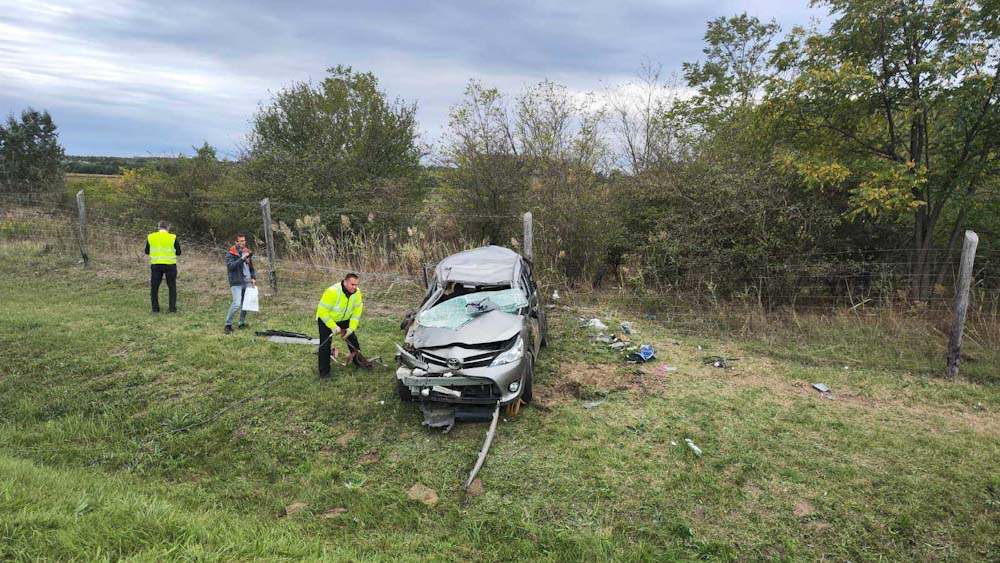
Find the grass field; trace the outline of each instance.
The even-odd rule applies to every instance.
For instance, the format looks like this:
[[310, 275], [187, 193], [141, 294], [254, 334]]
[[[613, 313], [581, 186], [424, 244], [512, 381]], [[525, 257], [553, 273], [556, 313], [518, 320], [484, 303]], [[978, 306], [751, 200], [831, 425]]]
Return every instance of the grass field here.
[[[708, 333], [677, 332], [657, 321], [631, 317], [608, 302], [552, 310], [550, 343], [538, 363], [536, 403], [515, 419], [505, 419], [482, 472], [483, 492], [471, 497], [460, 488], [485, 435], [486, 425], [462, 424], [447, 434], [423, 429], [417, 408], [396, 400], [391, 369], [339, 370], [331, 383], [319, 383], [309, 347], [272, 345], [246, 331], [222, 335], [228, 293], [222, 261], [187, 254], [181, 264], [179, 315], [149, 314], [147, 267], [137, 255], [103, 263], [98, 255], [86, 269], [30, 241], [0, 246], [0, 559], [94, 560], [128, 558], [145, 560], [350, 559], [584, 560], [761, 559], [788, 560], [1000, 560], [1000, 396], [995, 352], [976, 348], [960, 382], [931, 378], [942, 343], [903, 339], [883, 327], [861, 332], [835, 319], [794, 325], [759, 338], [738, 340]], [[360, 334], [369, 353], [391, 359], [401, 314], [415, 301], [417, 288], [363, 281], [367, 307]], [[283, 280], [281, 294], [263, 298], [264, 315], [250, 317], [254, 327], [314, 332], [314, 304], [328, 279]], [[635, 322], [641, 341], [655, 344], [659, 361], [638, 372], [615, 354], [591, 343], [576, 314]], [[741, 358], [730, 371], [701, 364], [705, 354]], [[407, 497], [418, 482], [437, 492], [432, 506]], [[832, 387], [834, 400], [823, 399], [809, 385], [821, 381]], [[698, 459], [684, 444], [690, 437], [705, 453]], [[582, 403], [605, 395], [608, 402], [587, 410]]]

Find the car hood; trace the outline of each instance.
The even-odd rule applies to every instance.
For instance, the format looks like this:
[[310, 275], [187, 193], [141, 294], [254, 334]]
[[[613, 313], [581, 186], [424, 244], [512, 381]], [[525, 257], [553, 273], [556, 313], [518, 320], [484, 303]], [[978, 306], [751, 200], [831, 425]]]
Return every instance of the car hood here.
[[524, 324], [524, 317], [519, 315], [507, 313], [498, 310], [494, 310], [483, 314], [476, 317], [469, 322], [456, 329], [426, 327], [415, 323], [407, 337], [407, 341], [416, 349], [441, 347], [458, 344], [471, 345], [485, 344], [509, 340], [521, 332]]

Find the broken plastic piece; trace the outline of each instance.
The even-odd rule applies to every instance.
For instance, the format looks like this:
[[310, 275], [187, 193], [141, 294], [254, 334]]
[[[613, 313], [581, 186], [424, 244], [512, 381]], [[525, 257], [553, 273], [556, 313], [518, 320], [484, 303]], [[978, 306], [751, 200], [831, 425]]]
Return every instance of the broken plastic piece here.
[[607, 330], [608, 326], [601, 321], [601, 320], [597, 318], [593, 318], [588, 321], [585, 321], [582, 326], [585, 327], [595, 328], [602, 331]]
[[686, 442], [688, 446], [695, 455], [700, 458], [702, 455], [702, 450], [698, 446], [694, 444], [692, 440], [688, 438], [685, 438], [685, 442]]
[[581, 405], [586, 409], [591, 409], [595, 408], [608, 401], [608, 397], [605, 396], [598, 400], [586, 402]]
[[620, 326], [622, 333], [626, 335], [630, 335], [633, 334], [633, 330], [632, 323], [627, 321], [621, 323]]
[[811, 385], [814, 388], [818, 391], [822, 393], [830, 392], [829, 391], [829, 389], [825, 384], [821, 383], [815, 383]]
[[433, 391], [443, 394], [449, 395], [455, 397], [461, 397], [462, 395], [460, 391], [455, 390], [440, 386], [435, 385], [432, 388]]

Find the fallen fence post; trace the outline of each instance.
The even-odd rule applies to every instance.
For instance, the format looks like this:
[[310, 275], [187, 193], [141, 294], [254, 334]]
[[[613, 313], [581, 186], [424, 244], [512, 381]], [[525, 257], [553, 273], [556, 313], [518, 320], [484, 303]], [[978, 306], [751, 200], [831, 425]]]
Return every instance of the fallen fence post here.
[[530, 261], [533, 261], [533, 225], [532, 214], [530, 211], [524, 213], [523, 219], [524, 223], [523, 250], [523, 256]]
[[963, 332], [969, 300], [969, 292], [971, 283], [972, 271], [979, 236], [971, 230], [966, 230], [965, 235], [954, 307], [954, 317], [948, 345], [947, 360], [947, 376], [952, 378], [958, 375]]
[[262, 210], [266, 247], [268, 256], [269, 280], [272, 291], [277, 292], [277, 281], [275, 269], [275, 256], [272, 227], [271, 222], [270, 207], [269, 198], [265, 198], [259, 202]]
[[84, 191], [80, 190], [76, 195], [76, 199], [79, 213], [80, 231], [80, 249], [84, 267], [86, 267], [89, 261], [87, 245], [86, 217], [85, 196]]

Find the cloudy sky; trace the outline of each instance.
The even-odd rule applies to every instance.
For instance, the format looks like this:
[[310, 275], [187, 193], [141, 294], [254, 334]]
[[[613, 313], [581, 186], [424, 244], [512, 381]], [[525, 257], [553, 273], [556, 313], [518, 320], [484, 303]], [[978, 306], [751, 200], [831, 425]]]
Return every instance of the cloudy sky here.
[[676, 0], [477, 1], [473, 0], [347, 2], [306, 0], [300, 2], [145, 0], [0, 0], [0, 114], [18, 113], [27, 105], [52, 112], [68, 155], [172, 155], [190, 152], [205, 140], [232, 156], [243, 142], [253, 112], [276, 91], [296, 81], [321, 80], [327, 68], [340, 64], [375, 73], [388, 95], [418, 103], [418, 117], [424, 140], [435, 143], [446, 125], [449, 108], [459, 100], [470, 77], [512, 94], [547, 77], [578, 92], [597, 91], [629, 82], [645, 59], [661, 65], [665, 73], [679, 72], [681, 62], [699, 59], [706, 21], [746, 11], [764, 20], [776, 19], [785, 30], [824, 14], [807, 6], [807, 0], [714, 1]]

